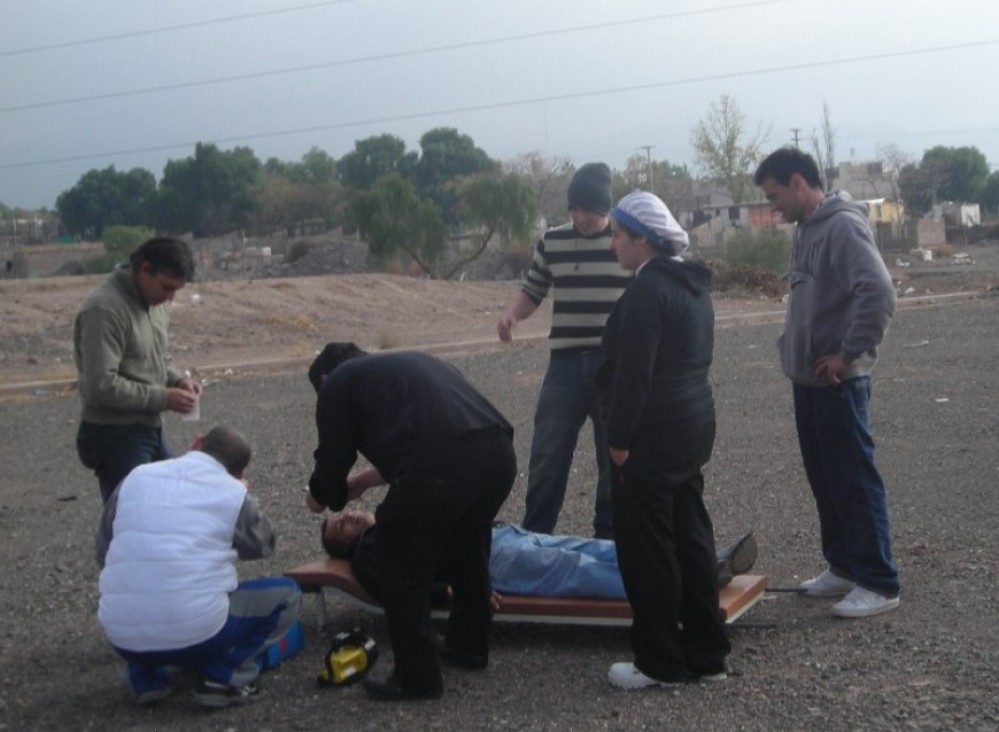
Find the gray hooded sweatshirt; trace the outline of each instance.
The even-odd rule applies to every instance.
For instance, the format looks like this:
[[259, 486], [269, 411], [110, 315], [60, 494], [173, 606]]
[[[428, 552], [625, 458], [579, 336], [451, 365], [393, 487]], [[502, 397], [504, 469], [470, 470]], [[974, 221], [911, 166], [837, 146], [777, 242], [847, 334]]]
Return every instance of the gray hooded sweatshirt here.
[[784, 332], [778, 343], [783, 372], [796, 384], [814, 387], [828, 387], [827, 381], [813, 376], [813, 365], [816, 358], [839, 353], [849, 368], [841, 376], [846, 379], [870, 374], [877, 359], [877, 346], [881, 343], [895, 309], [896, 293], [888, 271], [874, 242], [864, 206], [853, 202], [848, 193], [839, 192], [828, 195], [807, 221], [797, 227], [789, 265], [790, 290]]

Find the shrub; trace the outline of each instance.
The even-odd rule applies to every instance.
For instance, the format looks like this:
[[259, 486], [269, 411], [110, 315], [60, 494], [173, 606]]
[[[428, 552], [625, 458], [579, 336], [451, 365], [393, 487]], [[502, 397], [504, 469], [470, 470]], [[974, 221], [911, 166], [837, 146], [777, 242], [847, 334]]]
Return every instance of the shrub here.
[[103, 229], [103, 237], [104, 253], [88, 258], [84, 266], [87, 273], [93, 274], [110, 272], [117, 264], [127, 261], [132, 252], [141, 244], [156, 235], [153, 230], [145, 227], [123, 226], [108, 226]]
[[761, 231], [756, 235], [748, 231], [741, 231], [727, 241], [727, 263], [733, 267], [748, 266], [765, 270], [774, 274], [781, 275], [786, 272], [791, 243], [789, 237], [783, 232], [773, 227]]

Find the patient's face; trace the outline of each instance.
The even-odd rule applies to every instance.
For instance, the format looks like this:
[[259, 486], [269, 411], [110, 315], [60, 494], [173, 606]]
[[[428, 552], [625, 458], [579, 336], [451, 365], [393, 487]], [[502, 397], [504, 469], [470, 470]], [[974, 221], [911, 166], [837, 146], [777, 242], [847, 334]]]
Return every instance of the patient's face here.
[[326, 539], [346, 544], [350, 542], [375, 523], [375, 517], [369, 512], [351, 509], [345, 509], [330, 516], [326, 521], [324, 533]]

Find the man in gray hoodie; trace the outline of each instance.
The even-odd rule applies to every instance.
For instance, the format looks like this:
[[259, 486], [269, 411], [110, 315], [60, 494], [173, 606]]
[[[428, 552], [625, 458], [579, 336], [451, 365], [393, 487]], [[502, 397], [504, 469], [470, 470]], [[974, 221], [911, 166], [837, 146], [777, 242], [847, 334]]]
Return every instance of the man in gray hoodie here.
[[771, 153], [758, 167], [753, 179], [777, 213], [796, 228], [789, 269], [790, 290], [784, 332], [778, 344], [783, 372], [792, 382], [797, 433], [806, 473], [816, 502], [820, 523], [822, 550], [829, 568], [800, 586], [805, 596], [846, 596], [831, 609], [839, 617], [868, 617], [898, 608], [900, 587], [897, 568], [892, 558], [886, 489], [874, 462], [874, 445], [868, 422], [870, 378], [880, 344], [894, 312], [896, 295], [890, 276], [872, 237], [865, 209], [843, 192], [824, 194], [816, 161], [796, 148], [786, 147]]

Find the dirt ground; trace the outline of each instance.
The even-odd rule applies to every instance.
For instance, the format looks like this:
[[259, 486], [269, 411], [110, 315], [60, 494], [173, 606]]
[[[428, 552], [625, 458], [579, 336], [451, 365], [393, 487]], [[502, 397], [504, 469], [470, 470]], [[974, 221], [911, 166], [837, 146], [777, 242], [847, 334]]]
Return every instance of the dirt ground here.
[[[330, 340], [352, 340], [370, 351], [404, 347], [476, 347], [496, 344], [495, 319], [517, 292], [517, 281], [436, 281], [384, 274], [348, 274], [278, 279], [194, 282], [181, 291], [173, 303], [171, 349], [177, 365], [206, 373], [228, 368], [235, 370], [305, 359]], [[82, 300], [103, 276], [80, 276], [21, 280], [0, 280], [0, 385], [71, 380], [76, 376], [72, 358], [72, 321]], [[902, 299], [951, 292], [975, 292], [999, 285], [999, 244], [967, 248], [965, 257], [938, 259], [928, 263], [910, 255], [886, 256]], [[723, 319], [735, 313], [750, 313], [763, 317], [782, 313], [780, 301], [754, 292], [735, 292], [716, 298], [716, 313]], [[518, 337], [544, 337], [550, 322], [550, 304], [546, 301], [536, 315], [518, 325]]]
[[[447, 670], [442, 701], [407, 705], [375, 704], [359, 689], [319, 690], [314, 683], [330, 633], [360, 624], [385, 650], [376, 675], [387, 673], [392, 661], [383, 621], [334, 599], [322, 631], [307, 603], [305, 651], [262, 678], [262, 696], [248, 707], [208, 713], [190, 700], [190, 678], [178, 694], [153, 708], [136, 708], [119, 682], [120, 664], [96, 625], [97, 576], [92, 537], [101, 506], [94, 477], [79, 465], [73, 446], [79, 408], [75, 394], [58, 380], [71, 377], [71, 322], [79, 303], [96, 279], [0, 283], [0, 486], [0, 730], [326, 730], [332, 726], [377, 730], [763, 730], [998, 729], [999, 720], [995, 585], [999, 575], [996, 447], [999, 407], [996, 251], [972, 252], [975, 265], [913, 263], [892, 266], [904, 294], [875, 378], [872, 417], [880, 467], [890, 486], [894, 541], [904, 587], [900, 611], [857, 623], [830, 618], [827, 603], [780, 592], [822, 569], [815, 516], [796, 450], [787, 385], [776, 366], [773, 347], [782, 313], [779, 302], [751, 297], [718, 298], [715, 361], [712, 371], [720, 431], [707, 473], [707, 498], [720, 543], [753, 528], [761, 548], [756, 571], [767, 575], [773, 592], [731, 629], [733, 677], [725, 684], [637, 694], [617, 693], [604, 680], [608, 664], [629, 657], [626, 629], [505, 625], [494, 628], [490, 668], [484, 674]], [[301, 367], [324, 341], [349, 338], [371, 347], [432, 347], [458, 366], [513, 422], [521, 472], [499, 518], [516, 521], [522, 516], [532, 412], [546, 359], [547, 311], [522, 324], [516, 344], [500, 348], [495, 341], [495, 315], [516, 291], [516, 283], [437, 283], [374, 274], [248, 282], [194, 283], [178, 297], [172, 330], [177, 362], [203, 370], [206, 385], [200, 424], [169, 417], [164, 430], [179, 450], [207, 423], [225, 422], [251, 435], [256, 451], [250, 478], [280, 537], [276, 557], [239, 567], [243, 578], [277, 573], [317, 557], [318, 519], [305, 511], [298, 488], [308, 476], [314, 440], [313, 395]], [[593, 449], [587, 430], [583, 431], [558, 532], [588, 534], [592, 509]], [[363, 498], [369, 508], [381, 495]]]

